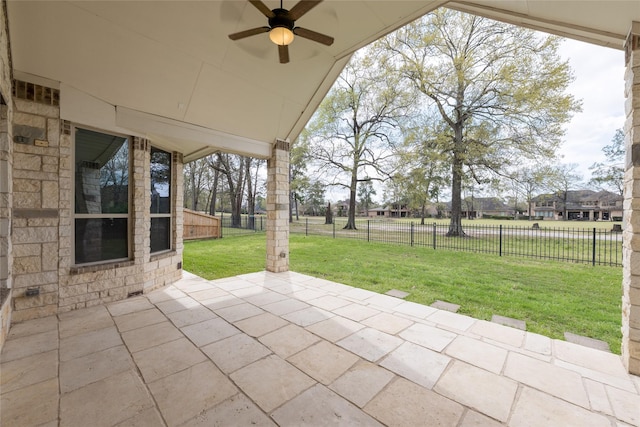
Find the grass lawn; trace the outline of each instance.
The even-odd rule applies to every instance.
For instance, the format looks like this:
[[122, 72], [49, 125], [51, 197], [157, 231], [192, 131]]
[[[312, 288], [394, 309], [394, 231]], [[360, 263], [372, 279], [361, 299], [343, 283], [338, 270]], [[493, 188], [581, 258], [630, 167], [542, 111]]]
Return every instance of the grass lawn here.
[[[394, 288], [411, 293], [407, 300], [429, 305], [437, 299], [461, 305], [460, 313], [487, 320], [496, 314], [526, 321], [528, 330], [562, 340], [565, 331], [600, 339], [608, 342], [613, 352], [620, 353], [621, 293], [622, 271], [618, 268], [525, 259], [490, 255], [373, 243], [315, 236], [290, 235], [290, 269], [294, 271], [382, 293]], [[184, 258], [184, 269], [208, 279], [213, 279], [264, 270], [265, 261], [265, 234], [257, 234], [251, 236], [185, 243]]]

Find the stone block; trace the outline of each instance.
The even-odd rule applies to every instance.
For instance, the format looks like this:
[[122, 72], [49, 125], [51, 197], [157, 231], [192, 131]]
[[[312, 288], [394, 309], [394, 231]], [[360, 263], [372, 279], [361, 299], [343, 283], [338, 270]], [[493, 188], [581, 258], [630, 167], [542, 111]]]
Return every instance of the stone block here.
[[48, 209], [46, 208], [54, 209], [58, 208], [59, 190], [58, 183], [55, 181], [42, 181], [42, 208]]
[[37, 273], [41, 271], [41, 261], [40, 257], [34, 256], [30, 257], [14, 257], [13, 268], [13, 274], [18, 275], [28, 273]]
[[14, 191], [13, 198], [14, 208], [21, 209], [35, 209], [41, 207], [41, 193], [15, 193]]
[[30, 193], [40, 192], [42, 187], [41, 185], [41, 181], [37, 180], [25, 179], [13, 179], [13, 191], [17, 193], [21, 192], [25, 192]]

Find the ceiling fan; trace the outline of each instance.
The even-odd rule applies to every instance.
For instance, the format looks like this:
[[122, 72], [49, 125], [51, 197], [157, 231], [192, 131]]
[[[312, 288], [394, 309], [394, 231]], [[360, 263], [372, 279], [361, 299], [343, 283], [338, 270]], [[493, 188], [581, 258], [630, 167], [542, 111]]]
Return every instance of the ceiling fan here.
[[289, 63], [289, 57], [288, 45], [293, 41], [295, 35], [329, 46], [333, 43], [334, 38], [308, 29], [295, 26], [295, 22], [314, 7], [323, 1], [321, 0], [301, 0], [289, 10], [284, 9], [281, 0], [279, 8], [271, 10], [260, 0], [248, 0], [252, 5], [268, 18], [268, 26], [263, 26], [231, 34], [228, 37], [232, 40], [237, 40], [256, 35], [268, 32], [270, 40], [278, 46], [279, 56], [280, 63]]

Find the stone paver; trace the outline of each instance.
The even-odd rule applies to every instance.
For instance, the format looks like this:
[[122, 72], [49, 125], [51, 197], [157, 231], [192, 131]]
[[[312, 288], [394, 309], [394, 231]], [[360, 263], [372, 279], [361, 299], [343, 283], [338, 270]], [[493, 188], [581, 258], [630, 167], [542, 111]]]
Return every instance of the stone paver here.
[[185, 423], [180, 427], [226, 427], [230, 425], [241, 426], [270, 427], [277, 425], [243, 394], [237, 394], [223, 402], [199, 414], [195, 417]]
[[119, 331], [123, 332], [167, 321], [165, 315], [156, 308], [140, 311], [120, 316], [114, 319]]
[[35, 426], [58, 419], [58, 407], [59, 403], [58, 394], [58, 378], [51, 379], [8, 392], [3, 391], [0, 401], [0, 425], [5, 426]]
[[7, 362], [2, 364], [0, 370], [0, 392], [6, 393], [47, 380], [57, 378], [58, 374], [58, 350], [53, 350], [47, 352], [41, 353]]
[[539, 360], [516, 353], [510, 353], [507, 362], [504, 374], [509, 377], [517, 381], [565, 400], [585, 408], [589, 408], [589, 400], [583, 385], [583, 379], [578, 373], [549, 364]]
[[434, 390], [447, 397], [472, 408], [479, 412], [504, 422], [508, 419], [511, 407], [516, 395], [518, 384], [512, 380], [456, 360], [438, 382]]
[[513, 427], [565, 426], [598, 427], [610, 427], [611, 425], [608, 419], [602, 415], [591, 412], [583, 408], [574, 405], [536, 390], [525, 387], [520, 396], [513, 413], [509, 425]]
[[323, 338], [332, 342], [336, 342], [350, 335], [359, 330], [364, 328], [363, 324], [340, 316], [336, 316], [311, 325], [305, 329]]
[[209, 360], [149, 384], [149, 388], [158, 404], [159, 409], [168, 424], [172, 426], [179, 425], [201, 414], [204, 410], [212, 407], [236, 394], [238, 390], [230, 380], [218, 369]]
[[282, 358], [286, 358], [308, 347], [318, 341], [319, 338], [296, 325], [291, 324], [259, 338], [259, 340]]
[[452, 341], [445, 351], [446, 354], [457, 359], [487, 370], [498, 374], [502, 371], [508, 352], [504, 349], [491, 344], [487, 343], [463, 336], [459, 336]]
[[526, 332], [524, 331], [490, 322], [479, 320], [470, 329], [469, 331], [482, 337], [515, 347], [520, 347], [523, 343]]
[[154, 324], [144, 327], [128, 331], [123, 333], [122, 337], [130, 352], [133, 353], [181, 338], [183, 335], [179, 332], [181, 331], [168, 321]]
[[184, 279], [163, 289], [115, 303], [69, 312], [38, 320], [14, 324], [0, 355], [0, 425], [13, 427], [100, 426], [208, 426], [249, 425], [265, 426], [370, 425], [435, 425], [464, 427], [529, 426], [640, 426], [640, 378], [627, 374], [619, 356], [453, 313], [295, 273], [254, 273], [210, 282], [185, 272]]
[[368, 415], [346, 400], [322, 385], [317, 384], [274, 411], [273, 418], [279, 425], [294, 426], [319, 426], [323, 425], [368, 426], [383, 426]]
[[200, 347], [236, 334], [241, 332], [239, 330], [222, 318], [215, 318], [206, 321], [183, 327], [181, 330], [194, 344]]
[[254, 363], [233, 373], [230, 378], [254, 401], [264, 410], [269, 412], [295, 397], [302, 392], [314, 385], [315, 381], [285, 361], [275, 356], [271, 356]]
[[305, 373], [321, 383], [326, 385], [332, 382], [346, 371], [360, 359], [357, 356], [335, 345], [325, 341], [321, 341], [296, 354], [287, 359], [292, 364]]
[[208, 345], [201, 349], [224, 373], [231, 373], [264, 357], [271, 354], [271, 350], [252, 337], [242, 334], [237, 334]]
[[460, 305], [444, 301], [439, 300], [435, 300], [430, 306], [434, 308], [436, 308], [440, 310], [445, 310], [450, 312], [455, 313], [460, 309]]
[[373, 362], [376, 361], [401, 345], [404, 342], [399, 338], [371, 328], [365, 328], [338, 342], [338, 345], [356, 354], [365, 359]]
[[146, 383], [148, 383], [185, 369], [206, 360], [206, 356], [201, 352], [191, 343], [185, 337], [140, 351], [132, 355]]
[[407, 426], [457, 426], [463, 414], [464, 408], [459, 404], [440, 395], [419, 386], [407, 380], [400, 378], [395, 381], [375, 397], [363, 410], [386, 425], [402, 427]]
[[405, 329], [413, 324], [413, 322], [407, 319], [392, 315], [388, 313], [380, 313], [380, 314], [373, 316], [362, 321], [361, 323], [383, 332], [394, 335]]
[[402, 338], [427, 348], [440, 352], [455, 339], [457, 335], [442, 329], [422, 324], [414, 324], [403, 331], [398, 335]]
[[431, 389], [438, 380], [450, 361], [450, 358], [410, 342], [406, 342], [388, 355], [379, 365], [382, 366], [426, 388]]
[[287, 321], [280, 317], [267, 312], [255, 316], [233, 323], [235, 326], [247, 334], [254, 337], [259, 337], [289, 324]]
[[444, 310], [438, 310], [437, 312], [432, 314], [433, 315], [428, 316], [427, 320], [441, 326], [451, 329], [459, 331], [465, 331], [469, 329], [477, 320], [467, 316]]
[[599, 350], [603, 351], [610, 352], [610, 348], [608, 343], [604, 341], [567, 332], [564, 332], [565, 341], [593, 348]]
[[122, 340], [115, 326], [84, 333], [60, 340], [60, 361], [63, 362], [95, 352], [117, 346], [122, 344]]
[[494, 314], [491, 319], [491, 322], [510, 327], [522, 330], [526, 330], [526, 322], [521, 320]]
[[154, 403], [142, 380], [133, 371], [129, 370], [61, 395], [60, 401], [61, 426], [111, 426], [134, 416], [143, 410], [153, 407]]
[[394, 377], [392, 373], [385, 369], [381, 368], [377, 365], [366, 361], [360, 361], [348, 371], [330, 385], [331, 389], [361, 407], [365, 406], [368, 402], [386, 386]]
[[107, 378], [111, 376], [134, 368], [130, 355], [124, 345], [121, 345], [92, 353], [88, 355], [65, 361], [60, 364], [60, 371], [59, 375], [61, 392], [66, 393], [100, 380]]

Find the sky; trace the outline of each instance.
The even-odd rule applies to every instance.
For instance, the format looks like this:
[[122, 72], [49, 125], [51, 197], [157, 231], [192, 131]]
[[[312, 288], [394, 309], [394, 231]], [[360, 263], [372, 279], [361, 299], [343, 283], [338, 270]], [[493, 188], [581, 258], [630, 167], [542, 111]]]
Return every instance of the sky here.
[[591, 175], [589, 168], [594, 162], [606, 160], [601, 148], [610, 144], [616, 129], [624, 127], [625, 114], [624, 109], [624, 52], [572, 40], [565, 39], [560, 49], [561, 57], [569, 59], [570, 65], [576, 78], [567, 91], [582, 101], [582, 113], [576, 113], [566, 128], [565, 141], [559, 152], [563, 163], [575, 163], [579, 165], [578, 171], [587, 182]]

